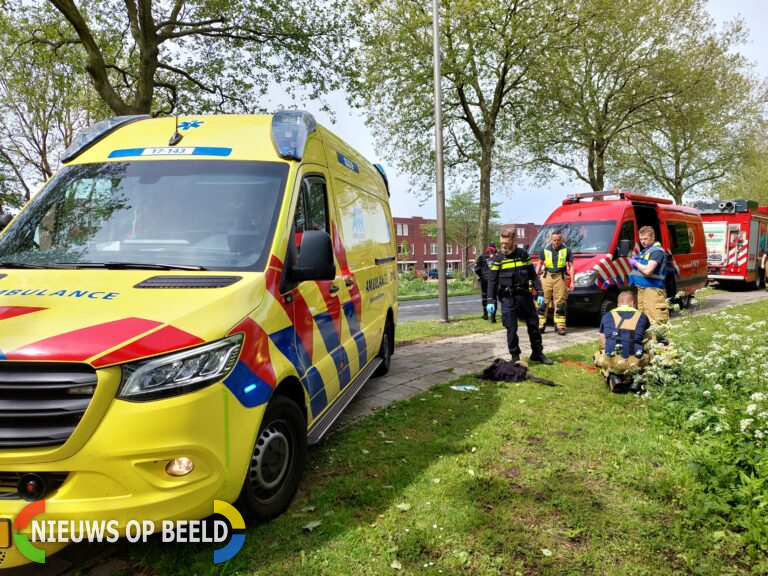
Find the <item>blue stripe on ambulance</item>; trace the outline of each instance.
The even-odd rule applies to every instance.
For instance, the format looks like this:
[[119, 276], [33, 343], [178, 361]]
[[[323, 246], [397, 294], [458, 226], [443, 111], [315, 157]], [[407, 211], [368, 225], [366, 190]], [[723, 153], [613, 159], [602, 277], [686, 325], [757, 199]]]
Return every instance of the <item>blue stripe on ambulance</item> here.
[[273, 388], [256, 374], [242, 361], [238, 361], [235, 367], [230, 374], [223, 382], [242, 405], [249, 408], [262, 404], [268, 401], [272, 394]]
[[[157, 154], [157, 157], [190, 156], [203, 156], [226, 157], [231, 154], [233, 148], [219, 147], [193, 147], [189, 153], [161, 154]], [[147, 148], [132, 148], [130, 149], [123, 149], [113, 150], [108, 156], [109, 159], [144, 156], [145, 150], [152, 150]], [[175, 150], [183, 151], [184, 147], [181, 147]]]
[[343, 304], [343, 309], [351, 334], [352, 334], [358, 349], [359, 359], [359, 366], [362, 368], [367, 362], [367, 346], [364, 334], [360, 331], [360, 327], [355, 307], [353, 301], [348, 301]]
[[315, 367], [311, 367], [302, 379], [302, 383], [308, 391], [310, 398], [310, 402], [313, 418], [317, 416], [324, 410], [328, 403], [324, 383], [320, 374]]
[[6, 360], [7, 358], [2, 351], [1, 349], [0, 351], [0, 360]]

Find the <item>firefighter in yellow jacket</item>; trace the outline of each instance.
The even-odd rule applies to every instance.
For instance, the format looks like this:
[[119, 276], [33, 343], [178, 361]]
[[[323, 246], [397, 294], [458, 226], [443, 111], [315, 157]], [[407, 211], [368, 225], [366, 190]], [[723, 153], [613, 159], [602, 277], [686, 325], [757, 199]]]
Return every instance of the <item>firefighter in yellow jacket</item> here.
[[562, 241], [562, 233], [557, 230], [550, 235], [550, 244], [544, 247], [539, 254], [539, 261], [536, 273], [542, 277], [541, 283], [543, 288], [544, 305], [539, 307], [539, 331], [544, 334], [548, 312], [550, 307], [554, 307], [554, 323], [558, 335], [566, 335], [566, 304], [569, 290], [573, 288], [573, 255], [571, 251]]

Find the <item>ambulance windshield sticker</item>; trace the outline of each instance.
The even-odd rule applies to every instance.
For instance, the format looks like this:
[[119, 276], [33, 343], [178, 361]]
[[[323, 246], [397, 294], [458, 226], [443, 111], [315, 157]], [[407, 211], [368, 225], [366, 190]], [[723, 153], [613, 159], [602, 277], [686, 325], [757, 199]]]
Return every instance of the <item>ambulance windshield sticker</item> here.
[[356, 173], [359, 173], [359, 169], [357, 163], [356, 163], [339, 152], [337, 152], [337, 156], [338, 162]]
[[113, 150], [107, 157], [111, 159], [117, 158], [138, 157], [166, 157], [189, 156], [203, 156], [226, 157], [231, 154], [233, 148], [215, 147], [153, 147], [149, 148], [138, 148]]

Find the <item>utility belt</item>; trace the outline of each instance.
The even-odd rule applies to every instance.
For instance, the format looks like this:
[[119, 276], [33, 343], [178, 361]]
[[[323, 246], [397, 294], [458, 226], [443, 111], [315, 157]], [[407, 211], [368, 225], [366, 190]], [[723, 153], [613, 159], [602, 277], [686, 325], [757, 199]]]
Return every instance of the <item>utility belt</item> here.
[[546, 269], [545, 267], [543, 276], [545, 277], [548, 275], [550, 275], [556, 278], [560, 276], [566, 276], [567, 270], [568, 269]]
[[498, 290], [497, 296], [499, 299], [510, 298], [517, 294], [531, 294], [527, 284], [526, 285], [504, 286], [500, 286]]

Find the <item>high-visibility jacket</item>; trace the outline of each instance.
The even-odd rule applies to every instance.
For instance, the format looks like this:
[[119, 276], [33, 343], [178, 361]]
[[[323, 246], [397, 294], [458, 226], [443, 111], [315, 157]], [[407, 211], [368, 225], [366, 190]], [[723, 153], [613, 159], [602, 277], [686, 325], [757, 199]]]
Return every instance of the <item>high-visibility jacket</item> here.
[[615, 353], [618, 344], [620, 344], [621, 356], [625, 358], [641, 355], [644, 349], [643, 342], [649, 322], [646, 316], [634, 308], [626, 306], [617, 308], [609, 312], [613, 321], [613, 326], [607, 326], [604, 333], [606, 338], [605, 353], [611, 355]]
[[637, 269], [633, 268], [630, 274], [631, 283], [641, 288], [659, 288], [664, 289], [667, 270], [667, 256], [665, 251], [659, 242], [655, 243], [641, 251], [637, 258], [638, 262], [645, 265], [649, 263], [653, 254], [660, 253], [662, 258], [651, 275], [645, 275]]
[[[569, 249], [565, 246], [561, 246], [556, 252], [550, 244], [544, 250], [544, 263], [545, 267], [548, 272], [562, 272], [567, 269], [567, 265], [569, 253]], [[557, 254], [556, 261], [555, 258], [555, 254]]]

